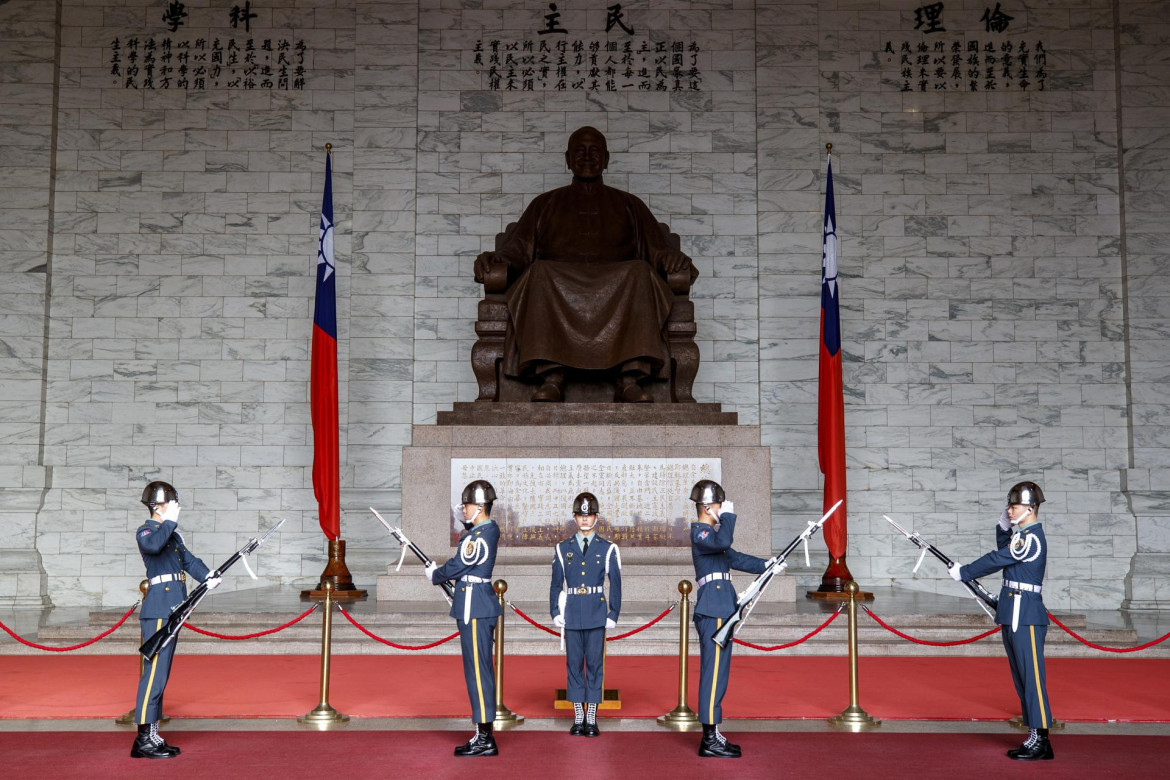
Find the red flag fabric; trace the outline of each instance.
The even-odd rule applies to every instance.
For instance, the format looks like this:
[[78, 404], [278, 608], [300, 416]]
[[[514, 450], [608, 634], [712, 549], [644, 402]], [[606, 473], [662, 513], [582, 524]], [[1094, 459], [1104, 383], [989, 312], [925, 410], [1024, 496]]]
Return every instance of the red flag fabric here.
[[331, 158], [327, 152], [325, 184], [320, 224], [319, 245], [316, 268], [317, 276], [311, 358], [310, 395], [314, 447], [313, 486], [318, 505], [321, 529], [330, 540], [340, 538], [339, 453], [338, 373], [337, 352], [336, 281], [333, 240], [333, 215], [331, 177]]
[[[825, 203], [822, 272], [818, 400], [818, 451], [820, 470], [824, 474], [823, 511], [827, 512], [837, 501], [846, 499], [846, 463], [840, 320], [835, 205], [830, 154], [828, 165], [826, 199]], [[847, 546], [847, 502], [824, 525], [824, 535], [830, 555], [835, 559], [844, 557]]]

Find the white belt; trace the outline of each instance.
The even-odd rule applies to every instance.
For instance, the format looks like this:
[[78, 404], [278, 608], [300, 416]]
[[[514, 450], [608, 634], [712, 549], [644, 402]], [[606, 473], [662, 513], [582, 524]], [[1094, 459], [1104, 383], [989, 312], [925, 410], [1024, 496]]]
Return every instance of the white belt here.
[[473, 584], [480, 583], [489, 583], [491, 578], [484, 578], [470, 575], [466, 575], [462, 577], [461, 576], [460, 581]]
[[712, 581], [719, 580], [730, 580], [731, 576], [730, 573], [720, 572], [716, 572], [705, 576], [698, 579], [698, 588]]
[[603, 593], [603, 586], [599, 586], [587, 587], [584, 586], [575, 588], [570, 587], [566, 592], [570, 595], [582, 595], [599, 594]]
[[1004, 579], [1002, 583], [1003, 587], [1011, 590], [1026, 591], [1039, 594], [1042, 590], [1042, 585], [1037, 585], [1012, 581]]
[[181, 574], [168, 573], [166, 574], [156, 576], [149, 579], [149, 585], [151, 586], [167, 582], [178, 581], [181, 579]]

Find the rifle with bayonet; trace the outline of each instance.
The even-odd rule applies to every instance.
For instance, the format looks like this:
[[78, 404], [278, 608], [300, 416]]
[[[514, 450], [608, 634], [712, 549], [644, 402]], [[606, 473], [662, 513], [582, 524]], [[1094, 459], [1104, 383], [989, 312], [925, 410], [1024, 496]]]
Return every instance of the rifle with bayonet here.
[[[407, 538], [400, 528], [393, 527], [371, 506], [370, 510], [379, 521], [385, 526], [388, 531], [401, 544], [400, 558], [395, 571], [401, 570], [408, 548], [426, 567], [434, 563], [418, 546]], [[449, 581], [435, 584], [442, 589], [448, 604], [453, 603], [455, 594], [453, 584]]]
[[[165, 624], [142, 644], [139, 652], [147, 661], [151, 661], [159, 652], [175, 639], [176, 635], [209, 591], [205, 580], [192, 590], [185, 601], [176, 607], [168, 617]], [[282, 518], [260, 538], [252, 537], [248, 542], [217, 568], [208, 574], [207, 579], [219, 577], [238, 561], [242, 560], [249, 574], [256, 580], [256, 576], [247, 562], [247, 556], [256, 550], [273, 533], [286, 521]]]
[[[952, 560], [932, 544], [923, 539], [918, 532], [909, 532], [887, 516], [882, 516], [899, 532], [914, 544], [922, 550], [912, 572], [916, 573], [921, 565], [927, 553], [931, 553], [936, 558], [949, 570], [954, 564]], [[960, 581], [961, 583], [988, 615], [994, 619], [995, 615], [993, 611], [998, 605], [998, 597], [992, 594], [976, 579]]]
[[805, 529], [778, 555], [773, 558], [770, 566], [762, 573], [739, 595], [734, 613], [723, 624], [712, 640], [720, 647], [725, 647], [749, 616], [755, 605], [772, 579], [787, 567], [786, 558], [797, 547], [803, 544], [805, 549], [806, 565], [809, 565], [807, 543], [812, 536], [837, 510], [843, 503], [843, 499], [838, 501], [817, 521], [810, 521]]

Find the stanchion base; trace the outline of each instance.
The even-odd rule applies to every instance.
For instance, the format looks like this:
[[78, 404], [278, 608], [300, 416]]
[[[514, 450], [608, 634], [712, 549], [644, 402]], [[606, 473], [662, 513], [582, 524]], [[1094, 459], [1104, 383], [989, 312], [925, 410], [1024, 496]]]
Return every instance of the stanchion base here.
[[506, 730], [514, 728], [522, 724], [525, 720], [524, 716], [515, 713], [509, 710], [506, 706], [501, 705], [497, 707], [493, 724], [494, 729], [499, 730]]
[[[113, 720], [116, 725], [137, 725], [135, 717], [136, 713], [136, 709], [132, 709]], [[171, 720], [169, 716], [162, 715], [157, 722], [161, 725], [167, 724]]]
[[687, 706], [680, 706], [665, 715], [658, 717], [656, 721], [659, 725], [674, 731], [684, 732], [700, 730], [701, 726], [696, 713]]
[[864, 731], [881, 726], [881, 721], [871, 716], [863, 708], [850, 706], [837, 715], [828, 719], [828, 723], [856, 732]]
[[[597, 705], [598, 709], [612, 709], [617, 710], [622, 708], [619, 689], [603, 689], [603, 701]], [[567, 689], [557, 689], [555, 693], [554, 705], [554, 709], [572, 709], [574, 704], [567, 699]]]
[[[1025, 731], [1029, 730], [1029, 726], [1025, 724], [1021, 716], [1016, 716], [1007, 722], [1012, 727], [1019, 730]], [[1049, 726], [1049, 730], [1061, 730], [1065, 729], [1066, 725], [1064, 721], [1053, 719]]]
[[350, 720], [349, 716], [338, 712], [328, 704], [321, 704], [306, 714], [297, 718], [298, 723], [302, 725], [311, 726], [320, 730], [326, 730], [343, 725]]

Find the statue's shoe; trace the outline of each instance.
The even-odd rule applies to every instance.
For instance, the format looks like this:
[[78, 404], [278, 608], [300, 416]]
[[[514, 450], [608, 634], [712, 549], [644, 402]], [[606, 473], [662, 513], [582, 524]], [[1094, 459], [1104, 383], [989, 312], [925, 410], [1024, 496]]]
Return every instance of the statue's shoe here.
[[563, 391], [561, 385], [547, 380], [531, 397], [531, 402], [559, 402], [563, 400]]
[[653, 396], [636, 383], [632, 382], [622, 387], [618, 388], [616, 401], [627, 403], [653, 403]]

